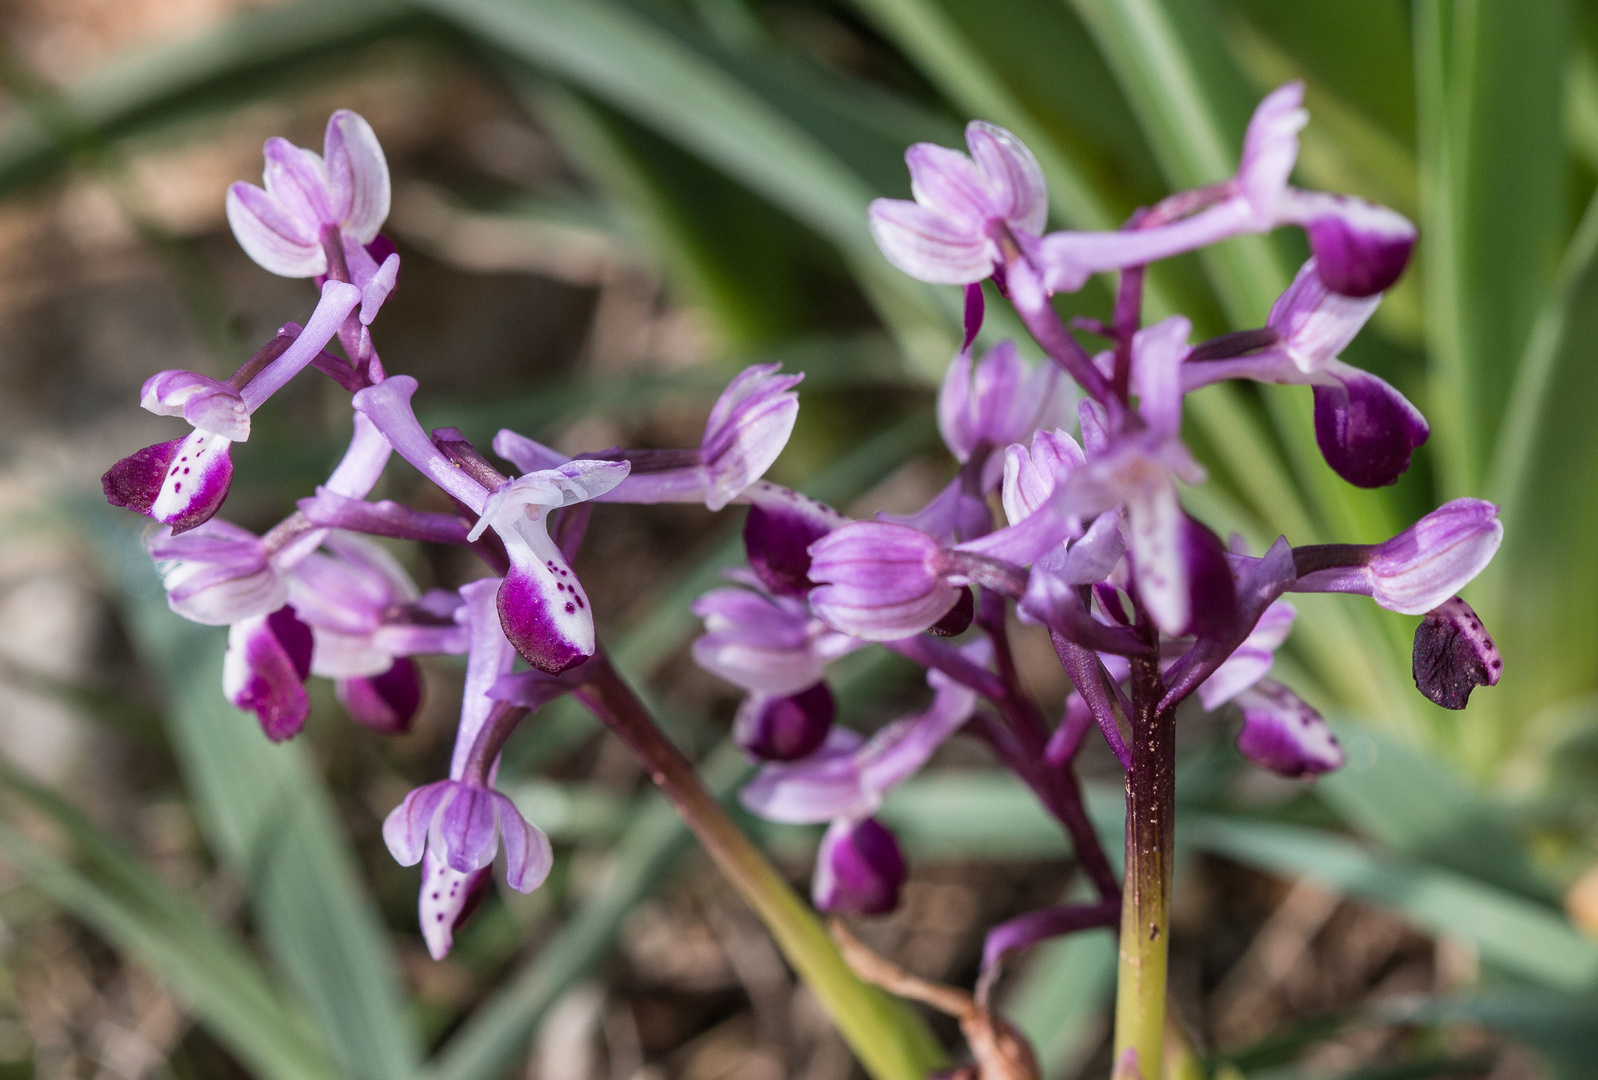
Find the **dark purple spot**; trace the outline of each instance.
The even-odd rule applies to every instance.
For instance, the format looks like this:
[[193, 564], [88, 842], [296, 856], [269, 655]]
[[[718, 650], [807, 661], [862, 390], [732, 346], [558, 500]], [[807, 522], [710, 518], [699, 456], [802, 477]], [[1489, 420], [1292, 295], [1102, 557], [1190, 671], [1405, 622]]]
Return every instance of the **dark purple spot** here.
[[574, 604], [570, 602], [565, 604], [565, 611], [569, 614], [574, 613], [576, 609]]
[[565, 591], [566, 587], [563, 583], [557, 583], [557, 591]]
[[445, 915], [442, 913], [438, 913], [436, 916], [436, 921], [440, 922], [444, 921]]
[[174, 484], [174, 491], [181, 494], [182, 488], [181, 482]]
[[190, 468], [185, 466], [182, 470], [183, 474], [186, 475], [190, 473]]

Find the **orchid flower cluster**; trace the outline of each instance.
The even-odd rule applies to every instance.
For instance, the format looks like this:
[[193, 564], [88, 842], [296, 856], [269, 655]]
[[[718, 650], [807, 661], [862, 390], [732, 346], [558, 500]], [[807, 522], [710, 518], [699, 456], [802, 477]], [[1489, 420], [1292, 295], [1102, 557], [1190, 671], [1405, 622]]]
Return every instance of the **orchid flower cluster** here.
[[[937, 396], [939, 430], [958, 467], [951, 482], [918, 513], [852, 522], [802, 500], [753, 499], [745, 532], [751, 569], [698, 602], [707, 631], [694, 647], [699, 664], [749, 692], [737, 716], [736, 737], [765, 764], [742, 796], [749, 809], [776, 821], [828, 824], [813, 877], [813, 902], [823, 910], [864, 915], [893, 909], [907, 870], [894, 835], [874, 816], [888, 794], [957, 732], [979, 739], [1040, 798], [1069, 834], [1097, 900], [1026, 914], [989, 932], [981, 987], [1004, 954], [1054, 934], [1122, 921], [1122, 940], [1161, 938], [1169, 872], [1173, 724], [1178, 706], [1194, 695], [1205, 712], [1233, 703], [1242, 720], [1236, 747], [1255, 764], [1288, 777], [1312, 777], [1340, 766], [1344, 753], [1321, 715], [1269, 672], [1295, 621], [1289, 592], [1361, 593], [1391, 611], [1420, 616], [1412, 668], [1419, 691], [1445, 708], [1463, 708], [1473, 688], [1498, 682], [1502, 660], [1476, 615], [1457, 594], [1492, 559], [1503, 533], [1493, 504], [1455, 499], [1384, 543], [1293, 546], [1281, 537], [1259, 556], [1221, 539], [1183, 509], [1179, 488], [1206, 478], [1180, 437], [1184, 395], [1225, 379], [1311, 387], [1316, 439], [1329, 468], [1363, 488], [1394, 484], [1430, 433], [1423, 415], [1390, 384], [1338, 358], [1406, 267], [1417, 232], [1400, 214], [1358, 199], [1289, 186], [1306, 117], [1300, 83], [1270, 93], [1251, 118], [1236, 175], [1224, 182], [1175, 194], [1112, 232], [1046, 232], [1047, 190], [1036, 159], [1010, 132], [977, 120], [966, 128], [967, 153], [922, 143], [906, 152], [914, 201], [879, 199], [869, 208], [872, 234], [891, 264], [924, 282], [965, 287], [965, 337]], [[1312, 253], [1260, 328], [1193, 343], [1190, 320], [1178, 315], [1144, 326], [1141, 311], [1146, 266], [1229, 238], [1299, 225]], [[830, 661], [874, 641], [927, 667], [932, 703], [867, 737], [837, 723], [825, 676]], [[1128, 842], [1125, 896], [1084, 813], [1072, 762], [1096, 727], [1127, 774]], [[1009, 615], [1046, 629], [1073, 688], [1053, 725], [1021, 687], [1007, 627]], [[984, 317], [984, 281], [1010, 302], [1046, 360], [1034, 368], [1005, 340], [977, 359], [971, 350]], [[1063, 322], [1050, 301], [1104, 271], [1119, 272], [1112, 321]], [[1079, 439], [1065, 430], [1074, 399]], [[1078, 334], [1106, 342], [1090, 352]]]
[[[937, 395], [938, 426], [958, 467], [950, 483], [916, 514], [858, 520], [763, 479], [795, 425], [800, 376], [757, 365], [736, 376], [711, 409], [699, 446], [677, 450], [604, 449], [571, 457], [507, 429], [492, 440], [497, 466], [455, 429], [424, 430], [411, 407], [417, 380], [385, 371], [371, 329], [399, 283], [400, 258], [380, 232], [390, 205], [388, 168], [372, 128], [348, 110], [331, 116], [321, 156], [277, 138], [266, 143], [264, 187], [236, 183], [227, 194], [227, 217], [243, 249], [268, 272], [315, 280], [321, 296], [304, 326], [288, 323], [228, 380], [166, 370], [144, 384], [141, 405], [190, 424], [188, 435], [135, 452], [104, 474], [105, 497], [157, 523], [147, 542], [176, 613], [229, 631], [222, 689], [276, 741], [294, 736], [308, 719], [307, 677], [329, 677], [352, 718], [379, 733], [407, 731], [422, 699], [416, 655], [466, 654], [465, 687], [449, 777], [413, 790], [384, 822], [385, 842], [402, 865], [421, 863], [421, 931], [436, 958], [484, 892], [501, 845], [511, 888], [535, 889], [551, 869], [550, 841], [495, 786], [500, 751], [518, 723], [568, 692], [620, 732], [665, 787], [675, 767], [598, 645], [589, 597], [573, 569], [595, 502], [742, 504], [748, 566], [695, 604], [706, 631], [692, 646], [697, 663], [745, 691], [733, 735], [762, 767], [742, 795], [750, 810], [777, 821], [826, 824], [812, 882], [815, 907], [840, 914], [879, 914], [895, 907], [908, 870], [895, 836], [875, 817], [888, 794], [960, 732], [983, 741], [1063, 825], [1096, 900], [1027, 914], [991, 931], [983, 958], [987, 981], [1005, 954], [1051, 935], [1141, 916], [1151, 828], [1156, 860], [1169, 858], [1170, 733], [1178, 706], [1195, 695], [1205, 711], [1237, 705], [1242, 754], [1278, 774], [1305, 778], [1339, 766], [1343, 754], [1318, 712], [1268, 674], [1295, 618], [1288, 592], [1348, 592], [1422, 619], [1413, 667], [1420, 691], [1450, 709], [1498, 678], [1502, 662], [1478, 618], [1456, 594], [1494, 555], [1503, 532], [1491, 503], [1456, 499], [1384, 543], [1292, 546], [1282, 537], [1260, 556], [1226, 543], [1183, 509], [1179, 486], [1205, 480], [1180, 436], [1184, 395], [1227, 378], [1312, 387], [1317, 441], [1330, 468], [1356, 486], [1393, 484], [1429, 433], [1425, 419], [1393, 386], [1338, 359], [1407, 264], [1416, 230], [1396, 212], [1358, 200], [1289, 186], [1305, 114], [1297, 83], [1267, 96], [1249, 125], [1237, 174], [1225, 182], [1173, 195], [1113, 232], [1044, 232], [1048, 199], [1037, 161], [1012, 134], [981, 121], [967, 127], [968, 154], [922, 143], [907, 151], [914, 200], [873, 202], [869, 225], [886, 258], [913, 278], [965, 288], [965, 337]], [[251, 413], [307, 367], [350, 393], [352, 436], [342, 462], [287, 518], [260, 537], [216, 517], [231, 480], [230, 444], [248, 439]], [[1299, 225], [1313, 252], [1261, 328], [1198, 343], [1182, 316], [1141, 325], [1145, 266], [1236, 236]], [[926, 668], [930, 703], [868, 736], [840, 724], [826, 673], [836, 659], [876, 643]], [[1126, 895], [1085, 813], [1074, 761], [1095, 730], [1127, 770], [1129, 817]], [[1023, 689], [1008, 631], [1010, 616], [1046, 628], [1073, 689], [1054, 724]], [[375, 537], [470, 546], [490, 572], [464, 587], [423, 593]], [[1013, 306], [1046, 360], [1036, 367], [1008, 340], [975, 357], [988, 280]], [[453, 510], [427, 511], [370, 497], [395, 452], [438, 488]], [[1120, 274], [1112, 322], [1062, 322], [1050, 300], [1109, 270]], [[1107, 343], [1092, 354], [1077, 335]]]
[[[569, 691], [583, 698], [600, 664], [589, 598], [571, 567], [586, 530], [591, 502], [701, 502], [714, 511], [741, 499], [781, 452], [797, 417], [796, 375], [778, 375], [776, 364], [751, 367], [735, 378], [714, 405], [699, 447], [664, 451], [609, 450], [572, 459], [512, 431], [499, 432], [492, 449], [515, 468], [506, 476], [454, 429], [423, 430], [411, 406], [417, 380], [385, 372], [371, 328], [399, 281], [400, 258], [379, 231], [390, 209], [390, 179], [382, 149], [366, 120], [342, 110], [329, 120], [322, 155], [274, 137], [265, 146], [264, 186], [237, 183], [227, 192], [227, 218], [241, 246], [258, 265], [278, 275], [315, 279], [321, 297], [304, 327], [290, 322], [225, 381], [186, 371], [161, 371], [144, 384], [140, 404], [159, 415], [181, 416], [193, 429], [183, 437], [145, 448], [118, 462], [102, 478], [107, 501], [138, 512], [159, 525], [146, 539], [173, 610], [194, 622], [229, 627], [222, 690], [237, 707], [255, 713], [268, 739], [292, 738], [308, 721], [307, 677], [330, 677], [349, 716], [375, 732], [407, 732], [421, 704], [423, 684], [413, 656], [465, 653], [467, 673], [449, 778], [413, 790], [385, 821], [384, 839], [402, 865], [423, 864], [419, 917], [433, 956], [447, 955], [455, 930], [485, 892], [495, 855], [503, 844], [509, 886], [527, 892], [541, 884], [551, 867], [551, 844], [494, 785], [500, 748], [516, 725], [539, 706]], [[350, 393], [352, 436], [340, 464], [295, 512], [261, 536], [216, 517], [232, 479], [231, 444], [249, 439], [251, 414], [306, 367], [321, 371]], [[422, 591], [375, 537], [465, 545], [480, 555], [492, 574], [455, 590]], [[438, 487], [455, 509], [436, 513], [370, 497], [395, 451]]]

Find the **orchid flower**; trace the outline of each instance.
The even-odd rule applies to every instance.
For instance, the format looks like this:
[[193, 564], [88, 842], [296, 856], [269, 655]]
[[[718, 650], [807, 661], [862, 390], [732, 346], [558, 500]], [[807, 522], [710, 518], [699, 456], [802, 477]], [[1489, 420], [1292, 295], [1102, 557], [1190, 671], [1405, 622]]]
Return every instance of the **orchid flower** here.
[[[798, 414], [798, 395], [791, 390], [803, 379], [803, 375], [778, 375], [779, 363], [748, 367], [730, 382], [710, 411], [700, 446], [695, 450], [621, 452], [632, 471], [619, 483], [596, 496], [597, 501], [632, 503], [704, 503], [709, 510], [718, 511], [742, 495], [764, 475], [788, 441]], [[525, 472], [555, 468], [572, 460], [514, 431], [500, 430], [493, 443], [495, 452]]]
[[1208, 360], [1199, 350], [1183, 365], [1181, 376], [1184, 393], [1224, 379], [1242, 378], [1286, 385], [1307, 384], [1313, 387], [1316, 439], [1326, 461], [1344, 480], [1365, 488], [1392, 484], [1407, 470], [1413, 450], [1426, 442], [1430, 432], [1424, 417], [1398, 391], [1384, 381], [1339, 360], [1338, 355], [1355, 336], [1377, 306], [1379, 295], [1355, 299], [1331, 291], [1322, 279], [1318, 261], [1312, 258], [1303, 265], [1293, 283], [1274, 304], [1266, 326], [1272, 343], [1259, 351], [1241, 356]]
[[[854, 913], [879, 913], [893, 908], [905, 876], [904, 860], [891, 833], [873, 819], [888, 791], [921, 768], [942, 743], [971, 717], [978, 699], [973, 691], [936, 670], [927, 675], [935, 697], [928, 709], [896, 720], [867, 740], [847, 728], [833, 727], [822, 745], [804, 758], [766, 764], [740, 796], [746, 808], [772, 821], [796, 823], [831, 823], [818, 858], [812, 897], [821, 909]], [[987, 644], [979, 641], [965, 650], [974, 661], [986, 662]]]
[[[331, 115], [326, 130], [322, 156], [277, 137], [265, 142], [264, 188], [239, 181], [228, 189], [226, 203], [227, 219], [241, 247], [260, 267], [280, 276], [305, 278], [329, 273], [329, 257], [340, 261], [358, 252], [371, 262], [363, 247], [374, 241], [390, 210], [391, 186], [385, 155], [370, 125], [355, 112], [340, 109]], [[342, 280], [362, 282], [346, 275]]]
[[[1028, 442], [1036, 431], [1053, 429], [1065, 423], [1069, 401], [1068, 384], [1055, 364], [1030, 367], [1020, 357], [1013, 342], [1006, 340], [995, 346], [974, 366], [969, 351], [962, 351], [948, 368], [938, 395], [937, 410], [939, 429], [946, 444], [956, 459], [964, 464], [981, 446], [997, 451], [1011, 444]], [[1003, 463], [995, 456], [983, 473], [981, 486], [986, 492], [997, 485]]]
[[231, 443], [248, 439], [250, 414], [317, 357], [359, 301], [360, 291], [345, 283], [330, 281], [323, 287], [321, 299], [304, 331], [291, 324], [231, 379], [223, 383], [186, 371], [163, 371], [145, 381], [140, 404], [154, 414], [183, 416], [194, 428], [186, 437], [146, 447], [113, 465], [102, 477], [103, 492], [109, 504], [128, 508], [181, 534], [213, 518], [228, 494], [232, 476]]
[[1013, 134], [988, 122], [974, 121], [965, 128], [969, 155], [927, 143], [917, 143], [906, 152], [914, 201], [877, 198], [868, 210], [872, 235], [890, 263], [911, 276], [935, 284], [970, 284], [987, 278], [1006, 258], [995, 235], [996, 228], [1035, 238], [1042, 230], [1047, 218], [1047, 190], [1035, 157]]
[[1414, 226], [1395, 212], [1359, 199], [1296, 190], [1286, 184], [1298, 155], [1298, 133], [1309, 119], [1302, 107], [1303, 84], [1290, 81], [1263, 99], [1248, 125], [1238, 172], [1225, 183], [1174, 197], [1154, 221], [1116, 232], [1056, 232], [1040, 239], [1032, 259], [1043, 268], [1043, 280], [1050, 291], [1076, 292], [1094, 273], [1144, 265], [1195, 250], [1241, 234], [1264, 232], [1286, 223], [1304, 226], [1313, 252], [1326, 263], [1328, 286], [1348, 296], [1370, 296], [1386, 290], [1404, 270], [1416, 237]]
[[459, 728], [448, 779], [414, 789], [384, 820], [383, 836], [392, 854], [402, 866], [422, 864], [419, 915], [423, 936], [434, 959], [442, 959], [451, 949], [454, 931], [471, 912], [487, 884], [489, 867], [503, 839], [507, 861], [507, 884], [521, 892], [531, 892], [547, 877], [554, 857], [546, 834], [526, 822], [512, 802], [491, 787], [501, 744], [524, 710], [497, 702], [489, 692], [511, 669], [516, 654], [501, 628], [497, 607], [498, 580], [482, 579], [462, 587], [460, 616], [470, 641]]
[[475, 540], [491, 527], [509, 554], [510, 567], [498, 594], [502, 625], [518, 651], [539, 669], [556, 674], [592, 656], [596, 647], [592, 616], [585, 593], [563, 554], [547, 533], [546, 520], [550, 510], [588, 500], [614, 487], [629, 473], [627, 462], [580, 460], [532, 472], [510, 480], [490, 476], [491, 487], [458, 467], [425, 435], [409, 404], [418, 384], [409, 376], [395, 376], [354, 395], [354, 408], [367, 416], [398, 453], [479, 517], [468, 538]]

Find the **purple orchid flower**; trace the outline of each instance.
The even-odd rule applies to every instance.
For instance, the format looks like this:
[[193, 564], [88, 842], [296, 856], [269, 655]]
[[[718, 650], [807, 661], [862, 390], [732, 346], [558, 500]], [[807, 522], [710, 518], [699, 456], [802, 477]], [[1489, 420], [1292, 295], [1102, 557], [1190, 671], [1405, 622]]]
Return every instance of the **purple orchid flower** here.
[[1244, 378], [1262, 382], [1313, 386], [1316, 440], [1329, 465], [1346, 480], [1362, 488], [1392, 485], [1407, 469], [1414, 449], [1426, 442], [1430, 432], [1426, 420], [1403, 395], [1384, 381], [1336, 358], [1374, 312], [1380, 295], [1355, 299], [1331, 291], [1323, 280], [1317, 259], [1310, 259], [1273, 307], [1266, 327], [1275, 341], [1266, 348], [1248, 355], [1210, 360], [1198, 349], [1182, 367], [1182, 382], [1185, 393], [1223, 379]]
[[982, 121], [972, 121], [965, 130], [969, 155], [927, 143], [917, 143], [906, 152], [914, 201], [876, 199], [868, 210], [872, 235], [889, 262], [912, 277], [935, 284], [970, 284], [987, 278], [1006, 258], [994, 236], [995, 227], [1028, 237], [1039, 236], [1047, 219], [1047, 192], [1039, 165], [1029, 150], [1011, 132]]
[[425, 435], [409, 404], [418, 384], [408, 376], [395, 376], [355, 394], [354, 407], [366, 415], [401, 455], [480, 518], [467, 539], [475, 540], [491, 527], [506, 549], [511, 564], [498, 598], [503, 628], [519, 652], [537, 668], [556, 674], [593, 656], [596, 646], [592, 616], [584, 591], [563, 554], [548, 534], [545, 522], [551, 510], [589, 500], [615, 487], [630, 471], [628, 462], [577, 460], [501, 482], [491, 489], [452, 461]]
[[[995, 346], [974, 366], [969, 351], [961, 351], [947, 370], [937, 400], [938, 425], [945, 443], [957, 460], [964, 464], [981, 447], [995, 449], [1029, 441], [1035, 432], [1057, 428], [1065, 422], [1070, 402], [1069, 385], [1056, 364], [1031, 366], [1021, 359], [1013, 342], [1006, 340]], [[982, 488], [990, 491], [998, 482], [1002, 462], [994, 457], [984, 470]]]
[[277, 339], [224, 383], [187, 371], [165, 371], [151, 377], [144, 385], [140, 404], [155, 414], [181, 416], [194, 426], [189, 436], [147, 447], [113, 465], [102, 477], [103, 492], [110, 505], [126, 507], [181, 534], [213, 518], [228, 494], [233, 470], [230, 454], [231, 443], [248, 439], [250, 414], [286, 382], [316, 358], [360, 299], [360, 292], [346, 283], [329, 282], [305, 330], [286, 326]]
[[1076, 292], [1094, 273], [1144, 265], [1198, 249], [1240, 234], [1265, 232], [1285, 223], [1305, 227], [1313, 253], [1326, 262], [1328, 286], [1346, 295], [1368, 296], [1384, 291], [1403, 273], [1417, 235], [1413, 225], [1395, 212], [1359, 199], [1294, 190], [1286, 184], [1298, 154], [1298, 133], [1309, 119], [1302, 107], [1303, 85], [1294, 81], [1275, 90], [1259, 104], [1246, 132], [1239, 171], [1227, 182], [1175, 196], [1131, 228], [1115, 232], [1061, 232], [1042, 237], [1029, 257], [1042, 268], [1043, 282], [1050, 291]]
[[694, 603], [693, 612], [704, 620], [706, 632], [691, 647], [696, 662], [704, 669], [751, 693], [779, 696], [793, 695], [822, 681], [827, 665], [859, 647], [860, 642], [830, 629], [806, 610], [804, 603], [760, 590], [758, 581], [735, 577], [750, 588], [719, 588], [703, 595]]
[[[799, 760], [766, 764], [740, 795], [745, 807], [769, 820], [792, 823], [831, 823], [818, 855], [811, 895], [821, 910], [873, 915], [893, 909], [906, 874], [903, 857], [891, 833], [872, 819], [889, 790], [921, 768], [938, 748], [972, 716], [978, 699], [975, 692], [934, 670], [927, 677], [935, 693], [929, 709], [894, 721], [866, 741], [849, 729], [832, 727], [823, 745]], [[984, 665], [990, 656], [988, 643], [982, 640], [962, 649], [968, 659]]]
[[336, 110], [328, 120], [322, 156], [275, 137], [265, 143], [264, 189], [241, 181], [228, 188], [226, 214], [237, 241], [253, 261], [268, 271], [286, 277], [312, 277], [329, 273], [329, 257], [342, 260], [357, 252], [372, 261], [364, 246], [374, 241], [390, 210], [391, 186], [385, 155], [368, 122], [350, 110]]
[[[841, 818], [861, 819], [877, 812], [889, 790], [920, 769], [937, 749], [970, 718], [977, 704], [977, 693], [935, 670], [927, 678], [936, 695], [928, 709], [896, 720], [866, 740], [851, 730], [834, 726], [824, 745], [802, 760], [766, 764], [740, 796], [746, 808], [770, 820], [789, 823], [819, 823]], [[971, 659], [986, 660], [987, 642], [976, 642], [962, 650]]]
[[507, 859], [507, 883], [516, 890], [529, 893], [544, 881], [552, 865], [552, 850], [546, 834], [526, 822], [510, 799], [491, 788], [499, 751], [510, 729], [527, 710], [495, 701], [489, 692], [511, 669], [516, 653], [499, 624], [497, 579], [483, 579], [461, 587], [462, 617], [470, 639], [461, 715], [449, 778], [413, 790], [385, 819], [382, 834], [392, 854], [401, 865], [423, 864], [419, 911], [423, 936], [434, 959], [442, 959], [451, 949], [454, 931], [470, 913], [486, 886], [488, 871], [503, 836]]
[[[734, 378], [711, 409], [699, 448], [685, 451], [624, 451], [619, 455], [633, 467], [623, 481], [595, 497], [600, 501], [631, 503], [702, 503], [715, 512], [741, 497], [764, 475], [786, 445], [798, 415], [798, 395], [792, 390], [804, 375], [779, 375], [780, 364], [751, 365]], [[492, 444], [496, 453], [525, 472], [553, 469], [573, 459], [511, 430], [501, 430]]]
[[289, 575], [289, 600], [299, 618], [312, 628], [315, 643], [310, 672], [335, 680], [336, 692], [353, 719], [384, 734], [407, 731], [421, 700], [419, 673], [409, 657], [421, 654], [459, 654], [467, 651], [467, 631], [454, 620], [460, 602], [458, 594], [435, 589], [424, 599], [404, 569], [380, 546], [352, 534], [334, 532], [323, 542], [329, 553], [311, 553]]

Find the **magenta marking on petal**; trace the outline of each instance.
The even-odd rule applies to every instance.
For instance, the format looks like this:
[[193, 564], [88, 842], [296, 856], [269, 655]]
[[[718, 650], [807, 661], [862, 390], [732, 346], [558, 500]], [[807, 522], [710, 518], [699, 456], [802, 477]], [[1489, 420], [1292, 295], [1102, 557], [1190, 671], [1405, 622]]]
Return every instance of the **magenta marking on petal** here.
[[105, 498], [110, 505], [130, 509], [149, 517], [150, 508], [160, 491], [168, 470], [185, 440], [181, 438], [146, 447], [116, 463], [102, 476], [102, 486]]

